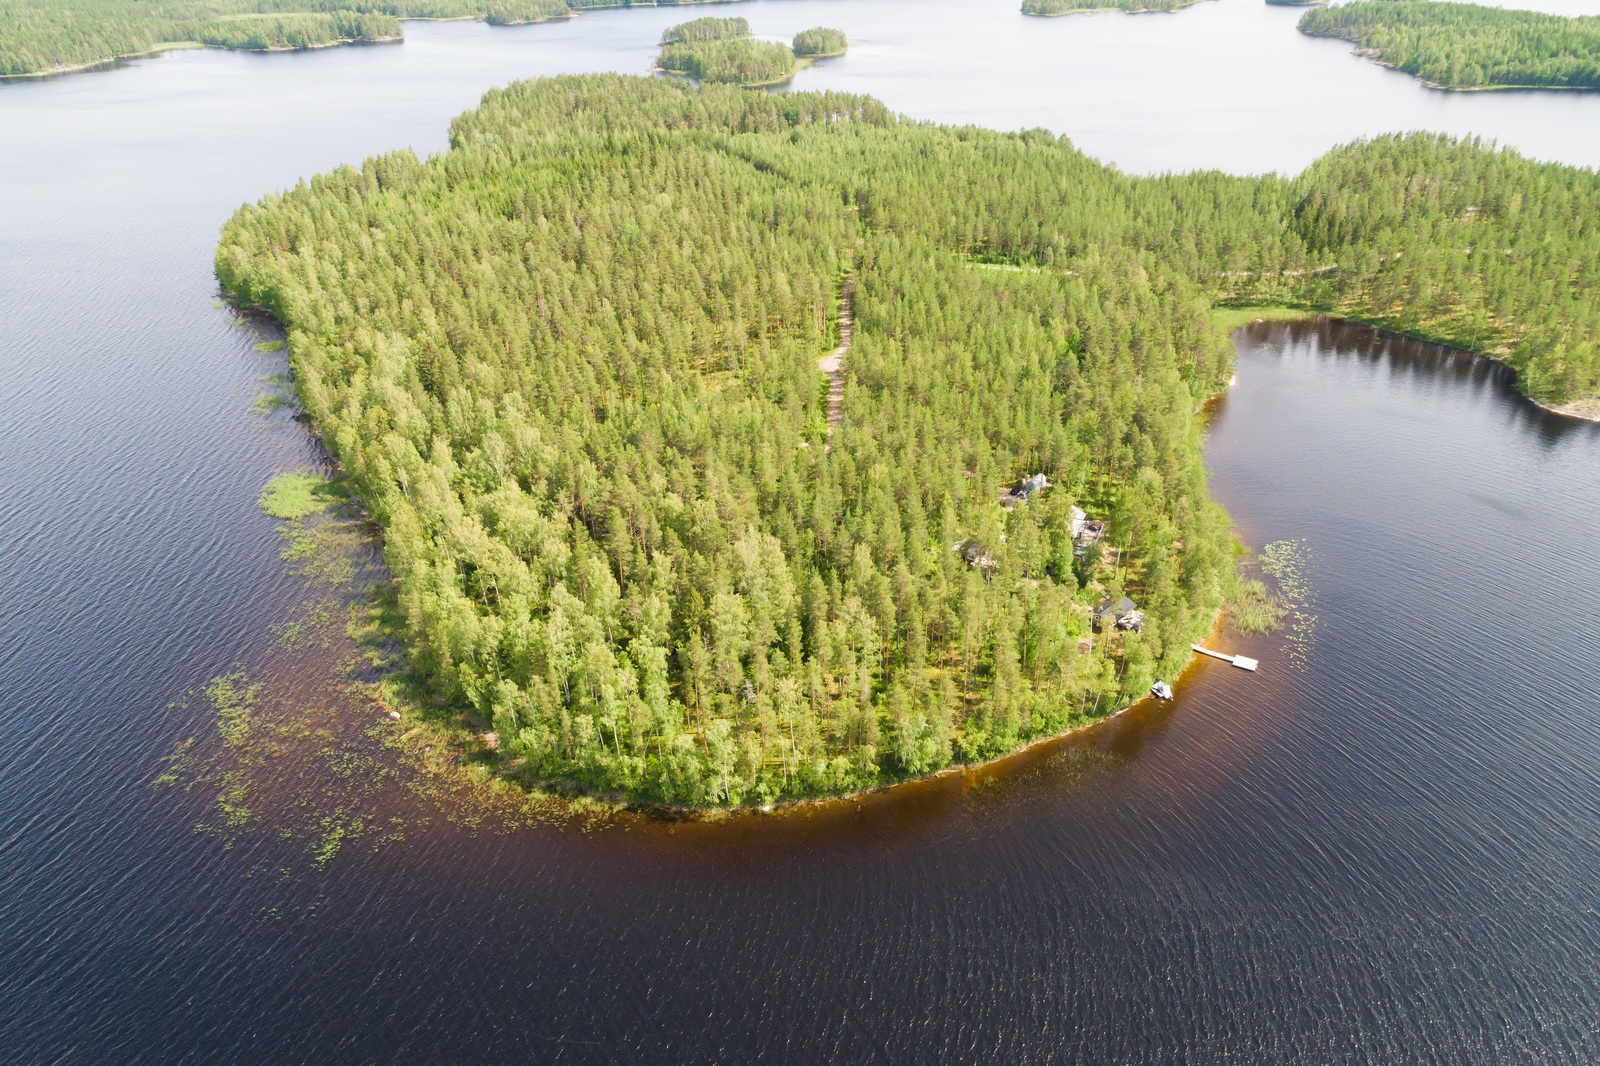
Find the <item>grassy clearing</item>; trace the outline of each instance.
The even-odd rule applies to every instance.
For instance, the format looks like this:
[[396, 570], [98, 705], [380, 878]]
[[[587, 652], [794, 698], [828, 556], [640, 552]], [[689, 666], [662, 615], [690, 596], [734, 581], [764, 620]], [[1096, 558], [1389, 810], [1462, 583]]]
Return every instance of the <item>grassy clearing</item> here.
[[1217, 307], [1212, 310], [1214, 320], [1226, 331], [1231, 332], [1259, 320], [1271, 322], [1284, 321], [1301, 321], [1317, 317], [1322, 313], [1311, 309], [1281, 305], [1261, 305], [1237, 307]]
[[1307, 308], [1282, 305], [1252, 305], [1254, 306], [1212, 308], [1213, 319], [1225, 330], [1232, 331], [1259, 321], [1272, 322], [1288, 322], [1309, 320], [1322, 316], [1325, 312]]

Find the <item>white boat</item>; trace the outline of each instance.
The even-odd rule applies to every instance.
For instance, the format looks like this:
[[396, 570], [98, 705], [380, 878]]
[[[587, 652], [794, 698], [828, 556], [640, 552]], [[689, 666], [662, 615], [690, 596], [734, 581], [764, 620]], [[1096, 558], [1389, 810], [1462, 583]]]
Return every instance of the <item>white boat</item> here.
[[1172, 690], [1168, 684], [1162, 681], [1156, 681], [1151, 687], [1150, 691], [1152, 695], [1161, 700], [1169, 700], [1173, 698], [1173, 694]]

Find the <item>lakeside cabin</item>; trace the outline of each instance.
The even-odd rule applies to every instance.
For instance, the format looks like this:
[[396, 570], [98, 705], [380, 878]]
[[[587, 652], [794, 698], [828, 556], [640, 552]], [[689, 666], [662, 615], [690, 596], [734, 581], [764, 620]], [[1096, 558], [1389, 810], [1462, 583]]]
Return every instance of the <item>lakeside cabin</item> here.
[[975, 539], [968, 539], [957, 542], [951, 549], [961, 555], [968, 566], [978, 568], [985, 573], [999, 566], [998, 561], [993, 558], [982, 543]]
[[1104, 538], [1106, 530], [1105, 522], [1088, 519], [1085, 511], [1081, 507], [1073, 506], [1070, 512], [1070, 531], [1074, 544], [1074, 554], [1081, 557], [1086, 553], [1090, 545], [1097, 543]]
[[1001, 506], [1006, 509], [1010, 509], [1020, 502], [1026, 502], [1034, 495], [1041, 492], [1050, 487], [1049, 483], [1044, 473], [1041, 472], [1019, 482], [1010, 490], [1001, 496]]
[[1142, 632], [1144, 621], [1144, 614], [1130, 598], [1123, 596], [1113, 604], [1109, 598], [1094, 612], [1094, 620], [1096, 628], [1103, 630], [1110, 627], [1132, 632]]

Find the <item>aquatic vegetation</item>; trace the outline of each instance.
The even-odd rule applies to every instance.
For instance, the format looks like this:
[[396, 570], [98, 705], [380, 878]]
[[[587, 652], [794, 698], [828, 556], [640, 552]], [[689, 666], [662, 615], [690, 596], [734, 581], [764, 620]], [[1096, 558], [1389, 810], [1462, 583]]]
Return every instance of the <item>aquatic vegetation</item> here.
[[1282, 601], [1268, 589], [1265, 583], [1257, 579], [1242, 577], [1238, 581], [1233, 594], [1226, 605], [1229, 620], [1235, 629], [1245, 634], [1259, 634], [1271, 632], [1280, 625], [1288, 610]]
[[216, 710], [218, 731], [224, 743], [232, 747], [243, 743], [250, 735], [251, 714], [261, 686], [248, 684], [243, 669], [215, 677], [205, 686], [204, 693]]
[[1260, 569], [1274, 584], [1276, 601], [1283, 612], [1281, 638], [1284, 661], [1290, 665], [1303, 665], [1314, 640], [1318, 624], [1317, 616], [1313, 610], [1314, 593], [1307, 574], [1311, 561], [1310, 547], [1302, 540], [1281, 540], [1267, 544], [1259, 558]]
[[[374, 547], [354, 523], [326, 521], [339, 535], [312, 541], [324, 559], [318, 567], [290, 567], [290, 578], [303, 582], [308, 596], [291, 617], [271, 627], [279, 648], [273, 662], [248, 673], [242, 666], [208, 680], [199, 692], [213, 712], [214, 732], [177, 742], [155, 784], [211, 797], [196, 829], [231, 849], [248, 839], [277, 841], [291, 850], [273, 861], [277, 880], [319, 873], [353, 848], [367, 853], [404, 842], [408, 835], [441, 820], [474, 831], [504, 832], [536, 822], [562, 821], [584, 826], [610, 809], [597, 804], [569, 804], [512, 788], [463, 756], [458, 735], [430, 722], [428, 708], [406, 705], [407, 681], [386, 633], [371, 620], [385, 598]], [[360, 576], [330, 583], [328, 574]]]
[[263, 416], [268, 415], [283, 407], [292, 406], [293, 402], [292, 398], [280, 392], [268, 392], [260, 395], [253, 401], [251, 407], [254, 412]]
[[276, 475], [267, 485], [260, 496], [259, 505], [266, 514], [281, 519], [298, 520], [327, 507], [334, 500], [327, 494], [328, 478], [314, 471], [304, 470]]
[[1231, 332], [1258, 321], [1270, 322], [1289, 321], [1300, 321], [1316, 317], [1319, 312], [1295, 307], [1266, 305], [1268, 306], [1218, 307], [1213, 309], [1213, 317], [1221, 329]]

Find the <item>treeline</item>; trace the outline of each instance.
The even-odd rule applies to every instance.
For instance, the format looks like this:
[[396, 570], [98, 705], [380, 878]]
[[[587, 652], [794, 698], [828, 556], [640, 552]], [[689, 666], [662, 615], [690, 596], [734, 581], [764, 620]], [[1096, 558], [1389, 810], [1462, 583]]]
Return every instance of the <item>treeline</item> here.
[[532, 24], [571, 17], [575, 10], [564, 0], [500, 0], [487, 8], [483, 19], [490, 25], [510, 26]]
[[1021, 9], [1024, 14], [1040, 16], [1054, 16], [1110, 10], [1118, 10], [1130, 13], [1172, 12], [1195, 4], [1201, 0], [1023, 0]]
[[1472, 89], [1519, 87], [1547, 87], [1600, 90], [1600, 16], [1566, 17], [1530, 11], [1426, 0], [1359, 0], [1306, 13], [1298, 27], [1309, 35], [1336, 37], [1351, 41], [1380, 61], [1445, 89]]
[[792, 50], [796, 56], [815, 58], [833, 57], [845, 54], [847, 50], [847, 42], [845, 34], [840, 30], [822, 27], [818, 27], [798, 32], [793, 39]]
[[403, 36], [400, 24], [393, 16], [342, 11], [335, 12], [279, 15], [264, 14], [232, 16], [197, 24], [193, 32], [195, 41], [211, 46], [243, 50], [284, 50], [316, 47], [345, 42], [391, 40]]
[[[496, 25], [515, 25], [569, 17], [577, 10], [631, 5], [631, 0], [0, 0], [0, 76], [18, 76], [74, 69], [183, 42], [252, 49], [318, 46], [348, 41], [387, 39], [404, 36], [395, 20], [409, 18], [479, 18]], [[240, 16], [278, 16], [278, 21], [248, 19]]]
[[1521, 389], [1534, 398], [1556, 406], [1600, 394], [1600, 176], [1592, 170], [1532, 161], [1478, 141], [1422, 134], [1386, 137], [1330, 152], [1290, 185], [1295, 234], [1320, 272], [1302, 276], [1297, 299], [1370, 322], [1500, 356], [1519, 372]]
[[752, 39], [748, 22], [743, 18], [716, 18], [706, 17], [672, 27], [664, 32], [656, 66], [666, 71], [691, 77], [702, 83], [756, 86], [776, 84], [791, 78], [796, 68], [796, 55], [787, 45]]
[[663, 33], [661, 41], [662, 46], [675, 44], [704, 42], [745, 38], [751, 36], [751, 29], [747, 19], [740, 17], [725, 18], [703, 17], [670, 27]]
[[[1212, 301], [1293, 300], [1504, 350], [1533, 392], [1550, 398], [1599, 385], [1600, 192], [1595, 175], [1436, 137], [1393, 138], [1341, 148], [1295, 179], [1195, 175], [1129, 179], [1085, 157], [1060, 137], [903, 123], [870, 98], [830, 94], [756, 94], [649, 79], [587, 77], [525, 83], [493, 92], [452, 126], [451, 151], [423, 163], [404, 151], [321, 177], [236, 214], [217, 253], [218, 276], [238, 300], [267, 307], [287, 325], [298, 394], [384, 530], [414, 667], [440, 694], [493, 723], [504, 773], [681, 804], [746, 803], [845, 791], [996, 754], [1105, 713], [1180, 670], [1234, 578], [1228, 521], [1208, 496], [1195, 410], [1231, 373], [1232, 347], [1213, 323]], [[829, 436], [817, 357], [835, 344], [839, 289], [856, 278], [842, 424]], [[1093, 632], [1089, 610], [1126, 593], [1147, 613], [1142, 633]], [[1110, 524], [1106, 554], [1075, 552], [1068, 519], [1074, 503]], [[1006, 511], [1000, 492], [1039, 471], [1054, 487]]]

